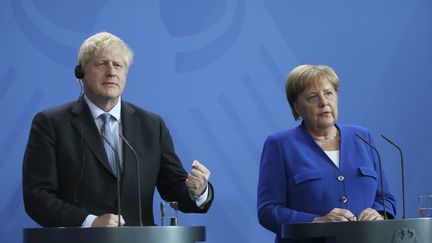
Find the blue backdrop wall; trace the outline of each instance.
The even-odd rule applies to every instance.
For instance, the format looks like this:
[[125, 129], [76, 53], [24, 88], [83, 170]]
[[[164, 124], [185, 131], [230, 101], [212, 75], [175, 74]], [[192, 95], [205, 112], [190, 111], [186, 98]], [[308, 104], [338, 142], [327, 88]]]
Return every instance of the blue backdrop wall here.
[[329, 64], [340, 76], [340, 121], [367, 127], [373, 132], [382, 155], [385, 169], [401, 210], [400, 169], [398, 153], [378, 136], [384, 133], [399, 143], [405, 151], [407, 187], [407, 215], [414, 218], [417, 213], [417, 196], [422, 193], [432, 193], [432, 184], [430, 179], [432, 147], [431, 133], [432, 115], [430, 107], [432, 100], [432, 2], [428, 0], [347, 1], [343, 0], [314, 1], [263, 0], [181, 0], [137, 1], [80, 0], [70, 1], [42, 0], [3, 0], [0, 4], [0, 105], [2, 112], [0, 131], [0, 242], [21, 242], [23, 228], [38, 226], [24, 213], [21, 186], [21, 166], [31, 121], [36, 112], [77, 98], [80, 88], [73, 75], [78, 49], [83, 40], [96, 32], [109, 31], [124, 39], [135, 52], [136, 57], [129, 74], [123, 98], [162, 115], [170, 128], [177, 151], [188, 170], [193, 159], [198, 159], [212, 170], [211, 180], [216, 188], [216, 199], [208, 215], [180, 215], [181, 225], [207, 225], [208, 242], [272, 242], [274, 236], [258, 224], [256, 213], [256, 190], [260, 153], [266, 136], [276, 131], [296, 126], [284, 95], [284, 84], [287, 73], [298, 64]]

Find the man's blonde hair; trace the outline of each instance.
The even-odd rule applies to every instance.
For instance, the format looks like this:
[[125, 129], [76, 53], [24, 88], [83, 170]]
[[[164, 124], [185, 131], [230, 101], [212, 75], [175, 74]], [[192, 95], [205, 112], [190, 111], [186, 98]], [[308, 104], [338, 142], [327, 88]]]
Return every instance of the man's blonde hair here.
[[78, 56], [78, 65], [81, 65], [82, 69], [86, 65], [92, 55], [105, 51], [116, 50], [120, 50], [123, 57], [123, 60], [125, 64], [126, 70], [127, 71], [133, 60], [133, 51], [129, 48], [127, 44], [118, 37], [110, 33], [106, 32], [100, 32], [90, 37], [84, 41], [80, 48]]

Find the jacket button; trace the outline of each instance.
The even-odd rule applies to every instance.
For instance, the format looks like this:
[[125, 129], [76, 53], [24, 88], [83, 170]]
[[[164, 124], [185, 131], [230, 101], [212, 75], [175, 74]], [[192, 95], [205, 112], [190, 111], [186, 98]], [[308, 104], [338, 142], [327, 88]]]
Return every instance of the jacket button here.
[[347, 203], [348, 199], [348, 198], [344, 196], [340, 198], [340, 202], [343, 203]]
[[344, 176], [340, 175], [340, 177], [339, 175], [337, 179], [339, 179], [337, 180], [341, 182], [344, 181]]

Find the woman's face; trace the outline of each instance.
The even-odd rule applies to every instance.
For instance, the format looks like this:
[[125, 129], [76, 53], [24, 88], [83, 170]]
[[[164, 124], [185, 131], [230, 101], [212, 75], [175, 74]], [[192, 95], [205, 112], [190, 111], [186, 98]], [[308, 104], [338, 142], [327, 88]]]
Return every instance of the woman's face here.
[[329, 129], [335, 124], [338, 116], [338, 99], [337, 94], [332, 85], [327, 81], [327, 80], [323, 80], [306, 88], [299, 96], [294, 104], [297, 113], [301, 116], [305, 123], [306, 128], [318, 133], [327, 131]]

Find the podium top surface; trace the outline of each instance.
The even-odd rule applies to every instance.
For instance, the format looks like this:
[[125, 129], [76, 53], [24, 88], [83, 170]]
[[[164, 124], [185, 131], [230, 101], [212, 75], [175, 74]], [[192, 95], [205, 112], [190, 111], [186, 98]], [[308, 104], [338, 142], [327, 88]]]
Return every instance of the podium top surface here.
[[381, 243], [406, 242], [432, 242], [432, 218], [413, 218], [409, 219], [373, 221], [332, 222], [326, 223], [312, 223], [290, 224], [284, 224], [282, 227], [282, 238], [294, 239], [309, 239], [316, 238], [327, 239], [331, 238], [336, 239], [336, 242], [348, 242], [352, 243], [357, 242], [365, 242], [372, 243], [377, 242]]
[[24, 243], [49, 243], [53, 242], [74, 243], [93, 243], [97, 242], [112, 243], [122, 243], [126, 242], [131, 243], [137, 242], [142, 243], [193, 243], [206, 240], [205, 226], [145, 226], [143, 227], [119, 227], [110, 228], [106, 227], [96, 228], [82, 228], [78, 227], [58, 228], [33, 228], [23, 229]]

